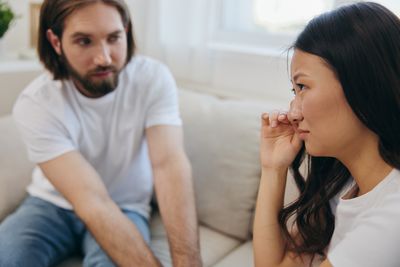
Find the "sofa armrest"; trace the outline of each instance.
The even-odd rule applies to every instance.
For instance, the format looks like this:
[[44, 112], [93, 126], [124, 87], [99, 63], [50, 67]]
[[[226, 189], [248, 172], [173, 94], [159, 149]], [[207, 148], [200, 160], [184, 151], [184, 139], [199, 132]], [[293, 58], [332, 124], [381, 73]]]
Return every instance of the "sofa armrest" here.
[[24, 145], [21, 139], [11, 116], [0, 117], [0, 147], [1, 151], [0, 156], [0, 221], [4, 220], [4, 217], [13, 211], [24, 198], [26, 195], [26, 187], [31, 179], [31, 173], [34, 165], [28, 161]]

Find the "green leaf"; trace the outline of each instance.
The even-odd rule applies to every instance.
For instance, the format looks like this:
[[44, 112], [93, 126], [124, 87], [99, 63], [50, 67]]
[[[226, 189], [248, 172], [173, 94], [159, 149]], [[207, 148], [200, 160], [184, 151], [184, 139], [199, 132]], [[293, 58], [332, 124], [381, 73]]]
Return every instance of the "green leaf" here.
[[0, 0], [0, 38], [2, 38], [8, 29], [9, 29], [10, 25], [15, 18], [15, 14], [14, 13], [8, 4]]

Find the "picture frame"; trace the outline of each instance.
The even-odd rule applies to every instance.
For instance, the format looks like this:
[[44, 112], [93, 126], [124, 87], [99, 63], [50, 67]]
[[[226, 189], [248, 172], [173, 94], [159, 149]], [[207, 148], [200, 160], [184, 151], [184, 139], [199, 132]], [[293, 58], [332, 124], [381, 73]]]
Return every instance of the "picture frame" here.
[[39, 23], [40, 11], [42, 3], [37, 1], [33, 1], [29, 3], [30, 17], [30, 44], [31, 48], [36, 48], [37, 46], [38, 39]]

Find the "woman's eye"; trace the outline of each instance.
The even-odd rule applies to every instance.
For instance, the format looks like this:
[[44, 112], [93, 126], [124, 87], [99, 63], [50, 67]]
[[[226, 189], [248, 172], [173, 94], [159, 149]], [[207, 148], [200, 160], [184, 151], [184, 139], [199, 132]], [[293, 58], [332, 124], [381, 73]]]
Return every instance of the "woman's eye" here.
[[296, 84], [299, 89], [299, 90], [303, 90], [305, 88], [304, 84]]
[[295, 84], [294, 89], [293, 87], [291, 91], [293, 92], [294, 96], [295, 95], [299, 92], [300, 92], [308, 87], [303, 84]]

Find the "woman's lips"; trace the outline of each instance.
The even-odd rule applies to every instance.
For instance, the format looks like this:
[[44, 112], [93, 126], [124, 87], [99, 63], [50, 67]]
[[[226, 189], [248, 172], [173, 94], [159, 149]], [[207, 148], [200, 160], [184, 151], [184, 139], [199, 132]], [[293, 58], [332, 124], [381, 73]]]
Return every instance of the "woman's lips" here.
[[306, 130], [298, 129], [297, 128], [297, 132], [299, 136], [301, 139], [305, 139], [310, 132]]

